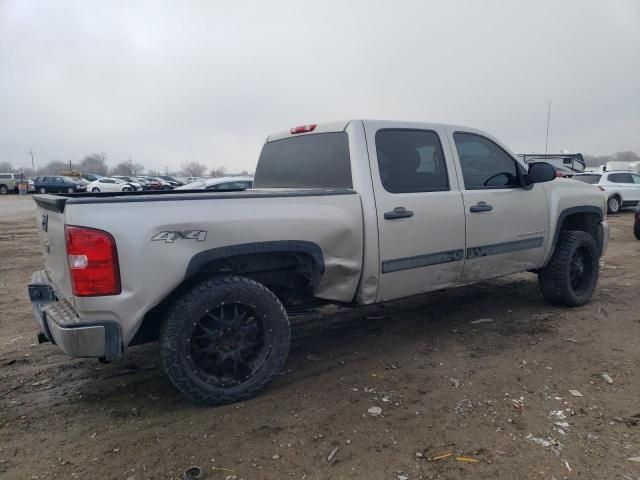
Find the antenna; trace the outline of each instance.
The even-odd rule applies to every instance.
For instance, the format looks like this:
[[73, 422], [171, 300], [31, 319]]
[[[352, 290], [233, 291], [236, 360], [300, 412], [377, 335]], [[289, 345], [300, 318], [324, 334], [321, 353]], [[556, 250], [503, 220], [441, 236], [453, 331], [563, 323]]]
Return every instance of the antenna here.
[[545, 155], [547, 155], [548, 151], [549, 128], [550, 122], [551, 102], [551, 98], [548, 102], [548, 109], [547, 126], [546, 130], [545, 149]]

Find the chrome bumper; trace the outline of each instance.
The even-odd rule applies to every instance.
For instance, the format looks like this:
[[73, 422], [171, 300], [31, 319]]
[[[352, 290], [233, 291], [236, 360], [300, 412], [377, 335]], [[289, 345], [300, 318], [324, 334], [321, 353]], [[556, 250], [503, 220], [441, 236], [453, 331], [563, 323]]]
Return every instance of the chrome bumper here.
[[28, 290], [35, 318], [41, 331], [49, 341], [57, 345], [68, 355], [74, 357], [94, 357], [112, 360], [119, 357], [121, 353], [122, 336], [119, 324], [113, 321], [83, 322], [78, 316], [74, 308], [68, 301], [59, 299], [48, 276], [46, 271], [36, 271], [32, 275]]

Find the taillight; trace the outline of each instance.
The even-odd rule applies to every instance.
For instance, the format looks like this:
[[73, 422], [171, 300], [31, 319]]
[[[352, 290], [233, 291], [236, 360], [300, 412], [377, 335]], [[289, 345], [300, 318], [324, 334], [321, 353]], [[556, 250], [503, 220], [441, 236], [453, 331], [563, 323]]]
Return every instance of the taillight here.
[[290, 129], [290, 134], [294, 134], [305, 133], [313, 131], [317, 126], [317, 124], [311, 124], [307, 125], [304, 125], [295, 127]]
[[109, 233], [95, 229], [76, 226], [65, 226], [65, 236], [71, 282], [73, 294], [80, 297], [93, 296], [118, 295], [121, 291], [117, 252], [115, 241]]

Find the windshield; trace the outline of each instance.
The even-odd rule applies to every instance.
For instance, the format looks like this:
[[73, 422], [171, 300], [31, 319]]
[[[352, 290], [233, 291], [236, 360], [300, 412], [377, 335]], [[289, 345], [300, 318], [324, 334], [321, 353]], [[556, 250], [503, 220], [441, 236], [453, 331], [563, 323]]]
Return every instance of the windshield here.
[[597, 175], [593, 174], [595, 175], [577, 175], [573, 176], [573, 179], [576, 180], [586, 183], [592, 184], [596, 184], [600, 181], [601, 175]]

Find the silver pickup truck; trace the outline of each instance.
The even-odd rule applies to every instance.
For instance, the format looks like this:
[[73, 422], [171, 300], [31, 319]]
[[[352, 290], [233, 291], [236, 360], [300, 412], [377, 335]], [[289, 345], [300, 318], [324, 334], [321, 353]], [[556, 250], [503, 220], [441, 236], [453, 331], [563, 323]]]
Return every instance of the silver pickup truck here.
[[536, 272], [543, 297], [553, 304], [576, 306], [589, 302], [597, 283], [600, 257], [606, 249], [609, 234], [604, 196], [594, 185], [555, 177], [555, 169], [545, 162], [526, 165], [491, 135], [471, 128], [438, 124], [354, 120], [320, 125], [306, 125], [267, 137], [256, 169], [254, 190], [215, 192], [200, 191], [35, 195], [45, 269], [34, 273], [28, 291], [43, 339], [53, 342], [71, 356], [115, 360], [131, 345], [160, 339], [162, 362], [174, 385], [193, 400], [217, 404], [248, 398], [264, 387], [283, 366], [290, 346], [290, 328], [287, 311], [322, 302], [353, 306], [378, 303], [524, 271]]

